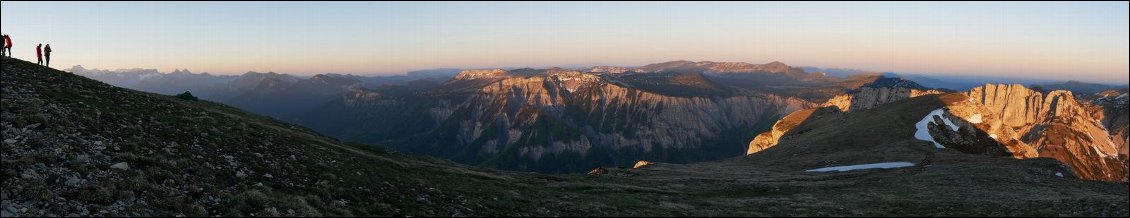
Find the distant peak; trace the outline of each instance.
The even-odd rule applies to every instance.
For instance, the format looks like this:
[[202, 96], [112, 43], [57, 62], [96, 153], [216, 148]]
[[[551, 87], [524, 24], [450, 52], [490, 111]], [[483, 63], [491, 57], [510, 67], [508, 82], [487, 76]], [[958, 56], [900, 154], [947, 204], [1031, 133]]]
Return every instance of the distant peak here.
[[789, 72], [793, 67], [781, 62], [775, 61], [765, 64], [752, 64], [744, 62], [722, 62], [706, 61], [694, 62], [684, 60], [674, 61], [647, 65], [640, 68], [648, 72], [666, 71], [703, 72], [708, 71], [718, 73], [742, 73], [759, 72], [782, 73]]
[[470, 79], [491, 78], [495, 78], [508, 76], [509, 72], [505, 70], [501, 69], [485, 70], [487, 69], [481, 69], [479, 70], [464, 70], [457, 74], [454, 79]]

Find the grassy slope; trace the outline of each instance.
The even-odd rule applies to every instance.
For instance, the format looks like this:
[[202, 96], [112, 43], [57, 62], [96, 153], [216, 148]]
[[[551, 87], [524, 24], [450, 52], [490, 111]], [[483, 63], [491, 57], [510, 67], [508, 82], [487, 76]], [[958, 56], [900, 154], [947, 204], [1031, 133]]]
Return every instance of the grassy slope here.
[[[941, 154], [929, 168], [833, 174], [806, 174], [794, 167], [774, 165], [772, 160], [754, 161], [740, 159], [687, 165], [659, 164], [638, 170], [616, 170], [610, 175], [596, 176], [513, 173], [459, 166], [443, 160], [402, 155], [336, 141], [306, 129], [209, 102], [183, 101], [172, 97], [127, 90], [5, 57], [2, 66], [2, 129], [5, 142], [1, 147], [3, 211], [14, 207], [14, 215], [230, 215], [234, 216], [349, 215], [512, 215], [627, 215], [631, 216], [722, 215], [1127, 215], [1127, 188], [1123, 185], [1048, 177], [1046, 167], [1035, 162], [990, 159], [957, 154]], [[110, 169], [111, 164], [127, 162], [131, 169], [123, 171]]]

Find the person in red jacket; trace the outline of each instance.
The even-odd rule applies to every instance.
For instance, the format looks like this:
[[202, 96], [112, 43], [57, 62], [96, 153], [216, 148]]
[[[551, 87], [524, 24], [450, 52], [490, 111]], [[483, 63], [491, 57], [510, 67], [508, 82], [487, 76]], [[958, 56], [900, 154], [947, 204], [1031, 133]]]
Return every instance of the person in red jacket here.
[[11, 57], [12, 52], [11, 51], [12, 43], [11, 39], [9, 35], [3, 35], [3, 39], [5, 43], [3, 49], [6, 50], [8, 57]]
[[44, 49], [44, 54], [46, 61], [46, 65], [44, 65], [50, 67], [50, 58], [52, 51], [50, 44], [49, 45], [48, 43]]
[[39, 44], [36, 48], [37, 64], [42, 65], [43, 65], [42, 47], [42, 44]]

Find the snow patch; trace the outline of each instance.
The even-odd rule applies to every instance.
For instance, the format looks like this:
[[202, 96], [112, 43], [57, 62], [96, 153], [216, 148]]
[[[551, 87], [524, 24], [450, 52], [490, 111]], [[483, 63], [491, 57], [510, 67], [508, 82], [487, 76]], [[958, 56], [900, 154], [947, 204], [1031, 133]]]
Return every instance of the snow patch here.
[[934, 123], [934, 117], [938, 117], [948, 126], [954, 131], [957, 131], [959, 128], [943, 115], [945, 113], [944, 109], [938, 109], [931, 112], [925, 117], [916, 124], [917, 131], [915, 133], [915, 138], [920, 140], [927, 141], [934, 143], [936, 147], [940, 149], [945, 148], [941, 144], [936, 142], [929, 132], [928, 128], [928, 124]]
[[982, 118], [983, 118], [981, 114], [975, 114], [973, 115], [966, 120], [969, 122], [975, 124], [979, 124], [983, 122]]
[[1062, 177], [1061, 178], [1065, 176], [1062, 174], [1063, 173], [1058, 172], [1054, 174], [1058, 177]]
[[994, 139], [998, 139], [998, 135], [996, 134], [991, 134], [990, 137]]
[[900, 168], [914, 166], [914, 164], [909, 162], [888, 162], [884, 163], [880, 163], [857, 165], [841, 166], [821, 168], [809, 170], [805, 172], [843, 172], [856, 170], [877, 169], [885, 169]]
[[1116, 99], [1123, 99], [1128, 97], [1128, 94], [1121, 94], [1123, 95], [1119, 95]]

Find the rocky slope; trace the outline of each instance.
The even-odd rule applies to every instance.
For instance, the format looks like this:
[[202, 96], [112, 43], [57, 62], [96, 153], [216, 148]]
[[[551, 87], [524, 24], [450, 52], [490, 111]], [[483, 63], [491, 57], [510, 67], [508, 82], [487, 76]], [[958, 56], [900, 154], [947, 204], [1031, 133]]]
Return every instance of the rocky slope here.
[[[510, 201], [522, 196], [498, 196], [502, 189], [522, 188], [513, 185], [531, 181], [496, 172], [462, 168], [438, 160], [400, 155], [367, 146], [348, 144], [324, 137], [307, 129], [209, 102], [191, 101], [119, 88], [77, 76], [5, 57], [2, 66], [2, 144], [0, 148], [3, 175], [0, 210], [4, 217], [27, 216], [379, 216], [402, 215], [562, 215], [562, 210], [539, 210], [537, 206], [543, 199], [524, 199], [525, 203]], [[464, 184], [447, 183], [456, 179]]]
[[[1069, 91], [1053, 91], [1047, 94], [1025, 88], [1020, 85], [994, 85], [990, 84], [961, 94], [961, 98], [951, 94], [944, 115], [956, 125], [953, 132], [931, 129], [930, 136], [946, 147], [969, 153], [1020, 158], [1051, 157], [1071, 166], [1080, 178], [1113, 181], [1127, 181], [1126, 159], [1118, 157], [1118, 147], [1111, 139], [1100, 120], [1104, 120], [1102, 109], [1077, 101]], [[787, 137], [801, 119], [781, 120], [770, 132], [763, 133], [751, 141], [747, 154], [755, 153], [778, 144], [781, 137]], [[856, 109], [855, 95], [847, 101], [836, 101], [843, 98], [835, 99], [824, 105]], [[882, 98], [878, 101], [867, 101], [866, 105], [873, 107], [873, 102], [894, 101], [907, 98], [911, 95], [896, 95], [896, 98]], [[800, 112], [796, 116], [805, 116], [806, 112]]]
[[876, 79], [844, 94], [837, 95], [822, 104], [820, 108], [807, 109], [793, 113], [776, 122], [771, 129], [756, 136], [749, 144], [746, 155], [752, 154], [776, 145], [787, 132], [809, 119], [814, 117], [818, 118], [827, 114], [867, 110], [889, 103], [929, 94], [939, 94], [942, 90], [929, 89], [912, 81], [892, 77], [878, 76]]

